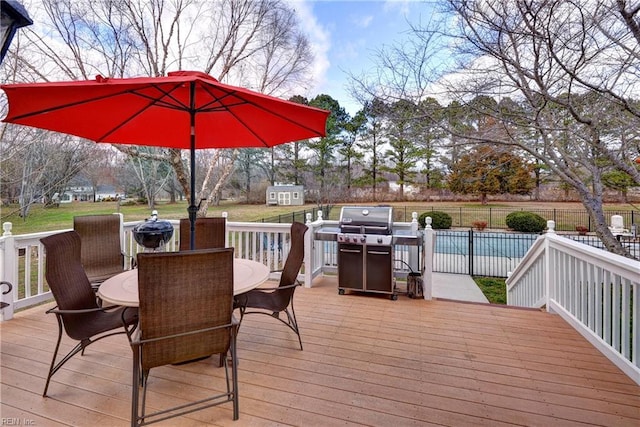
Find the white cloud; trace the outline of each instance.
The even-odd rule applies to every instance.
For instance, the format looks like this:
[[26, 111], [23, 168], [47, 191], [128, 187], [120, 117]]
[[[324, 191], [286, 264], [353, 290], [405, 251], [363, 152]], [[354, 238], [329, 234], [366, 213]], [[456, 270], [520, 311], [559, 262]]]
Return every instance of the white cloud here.
[[360, 38], [352, 41], [347, 41], [341, 45], [338, 49], [336, 49], [335, 57], [339, 59], [348, 60], [355, 60], [359, 58], [362, 51], [366, 45], [366, 39]]
[[352, 18], [352, 21], [357, 27], [362, 28], [368, 28], [374, 18], [373, 15], [367, 15], [365, 16], [356, 16]]
[[410, 5], [412, 2], [412, 0], [386, 0], [384, 6], [384, 12], [398, 11], [401, 16], [409, 16], [410, 12]]

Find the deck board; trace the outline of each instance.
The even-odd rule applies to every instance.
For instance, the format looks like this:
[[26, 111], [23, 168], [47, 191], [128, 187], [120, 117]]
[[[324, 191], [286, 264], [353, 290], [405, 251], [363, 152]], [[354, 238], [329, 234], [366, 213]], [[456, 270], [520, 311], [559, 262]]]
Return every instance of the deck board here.
[[[311, 426], [467, 426], [534, 425], [574, 426], [593, 425], [620, 426], [640, 425], [640, 388], [559, 317], [542, 311], [440, 300], [414, 300], [401, 296], [395, 302], [384, 296], [353, 294], [339, 296], [334, 278], [317, 279], [313, 288], [296, 290], [295, 305], [301, 327], [304, 351], [298, 350], [297, 336], [269, 317], [254, 315], [244, 318], [239, 337], [240, 420], [233, 422], [230, 404], [205, 410], [158, 424], [178, 426], [271, 426], [288, 425]], [[41, 394], [57, 333], [54, 316], [43, 314], [49, 304], [16, 313], [13, 320], [0, 323], [1, 409], [3, 419], [17, 417], [43, 426], [74, 425], [124, 426], [129, 423], [131, 379], [131, 351], [124, 335], [110, 337], [89, 347], [84, 357], [76, 356], [54, 376], [46, 399]], [[217, 367], [214, 358], [196, 363], [152, 369], [148, 405], [153, 408], [201, 397], [223, 386], [224, 370]], [[74, 344], [66, 338], [62, 346], [67, 350]]]

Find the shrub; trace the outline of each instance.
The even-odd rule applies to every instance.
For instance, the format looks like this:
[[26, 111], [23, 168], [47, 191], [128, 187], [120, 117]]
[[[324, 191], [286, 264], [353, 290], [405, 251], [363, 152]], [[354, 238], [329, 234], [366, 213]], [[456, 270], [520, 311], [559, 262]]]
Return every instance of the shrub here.
[[524, 232], [532, 232], [541, 233], [546, 227], [546, 220], [542, 217], [532, 212], [524, 211], [520, 211], [516, 212], [512, 212], [506, 216], [505, 221], [507, 226], [515, 231]]
[[433, 229], [449, 229], [452, 224], [452, 219], [450, 215], [444, 212], [438, 211], [433, 211], [431, 212], [426, 212], [420, 215], [418, 219], [420, 226], [424, 228], [425, 226], [426, 217], [432, 217], [432, 223], [431, 225]]
[[588, 227], [581, 225], [577, 225], [575, 228], [577, 232], [581, 235], [586, 235], [589, 230]]
[[485, 221], [473, 221], [472, 224], [473, 227], [480, 231], [484, 230], [486, 228], [487, 224], [487, 222]]

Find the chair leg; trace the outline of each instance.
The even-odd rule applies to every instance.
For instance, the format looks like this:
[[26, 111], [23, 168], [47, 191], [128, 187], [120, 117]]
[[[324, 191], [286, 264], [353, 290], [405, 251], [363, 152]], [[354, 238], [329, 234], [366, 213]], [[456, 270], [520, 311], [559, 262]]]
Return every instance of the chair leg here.
[[233, 421], [238, 420], [239, 416], [239, 405], [237, 369], [238, 364], [237, 355], [236, 338], [235, 333], [232, 335], [230, 348], [232, 361], [232, 382], [233, 404]]
[[298, 325], [296, 316], [295, 315], [295, 311], [293, 306], [293, 302], [292, 300], [290, 305], [291, 309], [291, 314], [288, 309], [285, 309], [285, 311], [289, 320], [289, 324], [295, 333], [297, 334], [301, 351], [303, 350], [303, 346], [302, 344], [301, 337]]
[[52, 359], [43, 394], [43, 397], [46, 397], [51, 378], [66, 362], [79, 352], [84, 352], [84, 348], [92, 342], [89, 340], [84, 340], [80, 342], [65, 356], [56, 364], [55, 362], [56, 360], [63, 334], [63, 326], [60, 317], [56, 315], [58, 323], [58, 327], [59, 331], [58, 338]]
[[139, 416], [138, 418], [139, 410], [138, 408], [139, 404], [139, 390], [142, 385], [142, 379], [140, 371], [139, 358], [139, 352], [137, 348], [134, 347], [132, 361], [133, 359], [133, 363], [132, 390], [132, 395], [131, 418], [131, 426], [139, 426]]
[[46, 397], [50, 380], [54, 373], [55, 362], [61, 341], [62, 337], [62, 326], [57, 315], [56, 317], [58, 320], [59, 332], [57, 342], [54, 351], [50, 367], [46, 381], [44, 390], [43, 397]]
[[261, 311], [251, 311], [241, 310], [241, 315], [240, 324], [242, 324], [242, 319], [245, 314], [258, 314], [267, 315], [274, 318], [278, 320], [295, 332], [298, 337], [300, 348], [303, 351], [303, 347], [300, 333], [295, 312], [293, 305], [293, 301], [291, 301], [289, 306], [292, 310], [290, 312], [288, 307], [281, 311], [287, 315], [287, 320], [279, 316], [281, 312], [270, 312], [272, 313]]

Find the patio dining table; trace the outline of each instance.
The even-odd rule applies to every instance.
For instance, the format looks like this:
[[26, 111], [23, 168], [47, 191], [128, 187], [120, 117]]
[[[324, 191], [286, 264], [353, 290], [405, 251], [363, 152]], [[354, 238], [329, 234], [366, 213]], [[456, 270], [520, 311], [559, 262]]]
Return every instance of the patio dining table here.
[[[114, 276], [104, 281], [99, 288], [97, 294], [103, 301], [113, 304], [123, 306], [135, 307], [139, 306], [138, 287], [138, 269], [132, 269]], [[245, 259], [236, 258], [234, 261], [234, 295], [238, 295], [251, 290], [259, 286], [266, 281], [269, 277], [270, 270], [267, 266], [259, 262]]]

